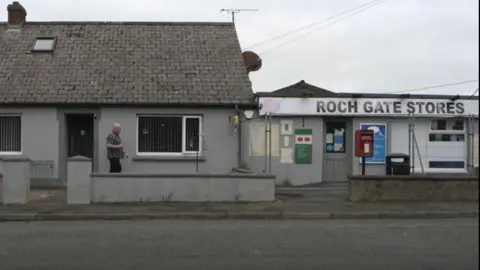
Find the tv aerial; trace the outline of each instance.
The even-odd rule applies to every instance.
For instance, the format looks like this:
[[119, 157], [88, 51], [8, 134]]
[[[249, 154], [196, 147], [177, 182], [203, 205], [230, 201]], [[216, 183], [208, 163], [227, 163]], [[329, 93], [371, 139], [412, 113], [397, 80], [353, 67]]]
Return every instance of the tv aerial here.
[[221, 9], [220, 12], [226, 12], [231, 14], [232, 18], [232, 22], [235, 23], [235, 14], [246, 11], [244, 12], [255, 12], [259, 10], [257, 9]]
[[[242, 54], [244, 62], [244, 63], [247, 73], [258, 71], [262, 66], [262, 60], [259, 56], [259, 55], [252, 51], [244, 51]], [[232, 23], [235, 23], [235, 14], [238, 13], [246, 11], [247, 12], [255, 12], [259, 10], [257, 9], [221, 9], [220, 12], [226, 12], [231, 14], [232, 18]]]

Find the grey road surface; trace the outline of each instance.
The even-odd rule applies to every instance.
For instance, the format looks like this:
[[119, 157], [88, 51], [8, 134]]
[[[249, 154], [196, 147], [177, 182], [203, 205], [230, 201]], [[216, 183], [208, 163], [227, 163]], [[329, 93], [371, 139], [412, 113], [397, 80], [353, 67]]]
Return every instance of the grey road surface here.
[[478, 219], [437, 219], [433, 220], [341, 220], [309, 221], [241, 221], [237, 220], [205, 221], [168, 220], [158, 221], [137, 221], [0, 223], [0, 269], [5, 270], [37, 270], [116, 269], [220, 269], [224, 270], [243, 269], [292, 269], [296, 270], [309, 269], [364, 269], [368, 270], [381, 269], [463, 270], [478, 269]]

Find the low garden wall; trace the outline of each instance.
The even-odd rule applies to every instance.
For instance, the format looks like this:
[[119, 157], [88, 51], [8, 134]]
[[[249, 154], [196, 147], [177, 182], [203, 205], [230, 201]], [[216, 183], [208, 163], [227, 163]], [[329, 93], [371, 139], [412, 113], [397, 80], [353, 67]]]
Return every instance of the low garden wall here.
[[69, 204], [105, 203], [124, 202], [254, 202], [271, 201], [275, 199], [274, 175], [229, 173], [225, 174], [160, 174], [138, 173], [91, 173], [91, 160], [83, 157], [75, 157], [68, 160], [67, 191], [67, 200]]
[[381, 201], [478, 201], [478, 176], [460, 175], [387, 175], [370, 175], [360, 176], [356, 175], [354, 176], [349, 176], [349, 200], [355, 202], [366, 201], [370, 202]]
[[248, 202], [263, 201], [274, 201], [274, 178], [257, 175], [229, 174], [158, 174], [122, 173], [117, 175], [113, 175], [108, 173], [96, 173], [91, 175], [92, 187], [92, 202], [132, 202], [136, 201], [155, 202], [181, 201], [186, 202], [208, 202], [244, 201]]

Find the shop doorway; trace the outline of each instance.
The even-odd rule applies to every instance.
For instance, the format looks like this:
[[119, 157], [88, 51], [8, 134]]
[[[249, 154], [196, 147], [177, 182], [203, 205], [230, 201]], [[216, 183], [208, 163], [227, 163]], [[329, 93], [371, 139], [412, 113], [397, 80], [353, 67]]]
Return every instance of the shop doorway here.
[[348, 180], [347, 176], [351, 171], [352, 166], [351, 162], [352, 148], [353, 144], [352, 141], [352, 123], [351, 119], [332, 119], [324, 118], [324, 147], [323, 178], [323, 182], [347, 182]]

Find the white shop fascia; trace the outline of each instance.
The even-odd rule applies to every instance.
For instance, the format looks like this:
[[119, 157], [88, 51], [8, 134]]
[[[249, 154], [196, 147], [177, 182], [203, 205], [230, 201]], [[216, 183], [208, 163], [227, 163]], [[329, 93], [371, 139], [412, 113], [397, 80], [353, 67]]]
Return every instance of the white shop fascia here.
[[260, 115], [264, 115], [267, 111], [273, 115], [308, 116], [364, 116], [371, 117], [378, 116], [401, 117], [407, 117], [412, 114], [417, 117], [467, 117], [473, 115], [478, 117], [479, 111], [479, 104], [478, 99], [466, 100], [434, 99], [412, 99], [390, 98], [296, 98], [259, 97], [259, 102], [262, 106], [260, 111]]

